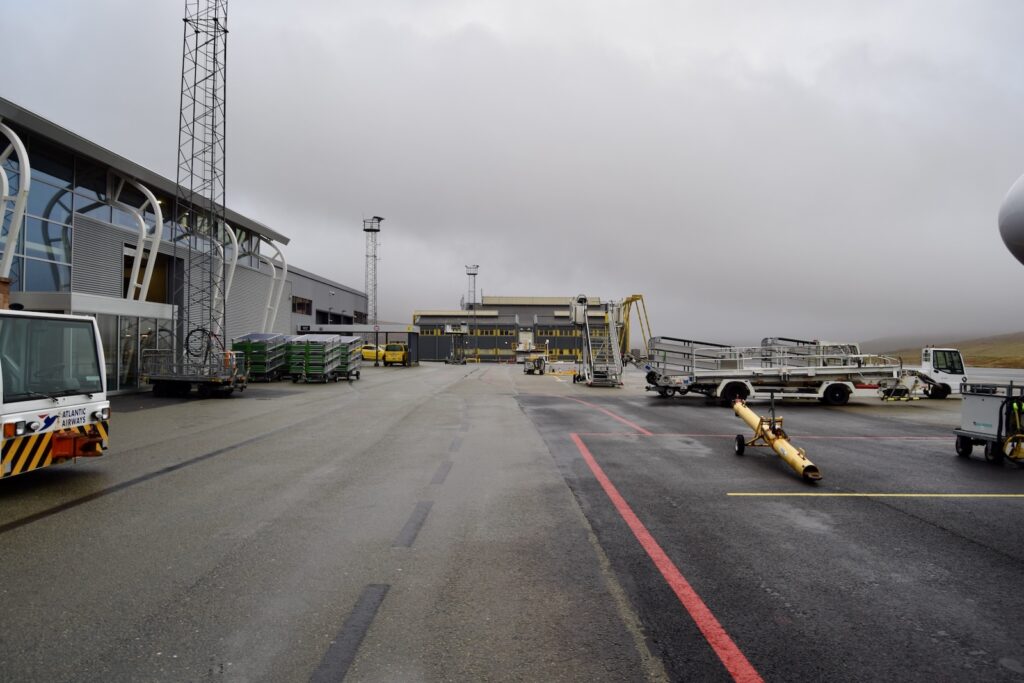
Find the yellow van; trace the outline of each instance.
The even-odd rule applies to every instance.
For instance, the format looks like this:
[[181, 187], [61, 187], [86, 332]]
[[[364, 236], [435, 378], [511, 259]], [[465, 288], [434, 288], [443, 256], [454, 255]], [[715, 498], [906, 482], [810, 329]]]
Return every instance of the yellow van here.
[[410, 364], [408, 347], [405, 343], [388, 343], [384, 349], [384, 356], [383, 361], [385, 366], [392, 365], [402, 365], [407, 366]]

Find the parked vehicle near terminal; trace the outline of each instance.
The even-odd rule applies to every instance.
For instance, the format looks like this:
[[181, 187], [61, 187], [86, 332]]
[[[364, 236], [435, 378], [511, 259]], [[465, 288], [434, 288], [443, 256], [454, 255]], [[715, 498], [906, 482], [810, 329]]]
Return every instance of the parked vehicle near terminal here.
[[524, 374], [534, 375], [532, 374], [544, 375], [548, 366], [548, 360], [546, 354], [532, 354], [524, 360]]
[[844, 405], [854, 396], [877, 397], [900, 386], [901, 366], [899, 359], [873, 354], [861, 354], [858, 344], [772, 337], [763, 339], [760, 346], [748, 347], [733, 346], [668, 337], [652, 337], [649, 343], [647, 362], [642, 366], [647, 372], [648, 389], [663, 397], [693, 392], [717, 399], [724, 405], [731, 405], [737, 399], [777, 398], [818, 400], [829, 405]]
[[92, 317], [7, 310], [0, 310], [0, 394], [2, 432], [2, 445], [0, 449], [0, 479], [85, 457], [100, 457], [108, 446], [110, 404], [106, 397], [105, 358], [97, 324]]
[[383, 361], [385, 366], [394, 365], [399, 365], [408, 366], [410, 363], [409, 351], [406, 343], [388, 343], [384, 348], [384, 352]]
[[365, 344], [361, 348], [362, 359], [368, 361], [379, 361], [384, 359], [384, 349], [378, 345], [370, 344]]
[[922, 394], [935, 400], [959, 393], [960, 384], [967, 381], [962, 357], [958, 349], [929, 347], [922, 349], [920, 367], [903, 366], [898, 358], [875, 354], [864, 354], [856, 343], [768, 337], [757, 347], [740, 347], [666, 337], [655, 337], [650, 340], [647, 362], [642, 366], [647, 372], [648, 389], [663, 397], [692, 392], [703, 394], [730, 405], [735, 400], [753, 398], [814, 399], [830, 405], [843, 405], [852, 397], [911, 398]]
[[962, 356], [959, 350], [954, 348], [944, 348], [926, 347], [921, 350], [921, 367], [905, 367], [904, 372], [908, 379], [903, 382], [914, 390], [913, 378], [920, 378], [924, 395], [932, 399], [944, 399], [952, 395], [960, 395], [961, 385], [968, 381]]

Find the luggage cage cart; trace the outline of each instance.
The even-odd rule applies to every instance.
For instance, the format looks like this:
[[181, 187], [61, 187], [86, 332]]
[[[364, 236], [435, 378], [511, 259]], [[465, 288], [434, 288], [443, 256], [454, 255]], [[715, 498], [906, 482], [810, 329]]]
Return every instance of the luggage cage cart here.
[[1005, 384], [965, 382], [960, 386], [963, 398], [960, 427], [954, 430], [956, 437], [955, 448], [958, 455], [962, 457], [970, 456], [975, 445], [983, 446], [985, 459], [993, 463], [1000, 463], [1004, 458], [1017, 463], [1024, 463], [1024, 386], [1015, 386], [1013, 382]]

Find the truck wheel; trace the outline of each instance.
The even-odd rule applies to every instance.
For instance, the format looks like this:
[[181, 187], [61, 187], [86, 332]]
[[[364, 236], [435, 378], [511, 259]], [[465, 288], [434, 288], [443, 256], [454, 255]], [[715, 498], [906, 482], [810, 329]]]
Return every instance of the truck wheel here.
[[744, 453], [746, 444], [745, 439], [742, 435], [736, 435], [734, 447], [734, 451], [737, 456], [742, 456]]
[[973, 444], [970, 438], [962, 435], [956, 437], [956, 452], [959, 457], [967, 457], [971, 455], [973, 448]]
[[823, 396], [823, 400], [827, 405], [836, 406], [841, 406], [848, 403], [850, 392], [844, 385], [838, 384], [830, 384], [825, 390]]
[[928, 398], [939, 400], [946, 399], [951, 392], [950, 388], [946, 385], [931, 386], [927, 394]]

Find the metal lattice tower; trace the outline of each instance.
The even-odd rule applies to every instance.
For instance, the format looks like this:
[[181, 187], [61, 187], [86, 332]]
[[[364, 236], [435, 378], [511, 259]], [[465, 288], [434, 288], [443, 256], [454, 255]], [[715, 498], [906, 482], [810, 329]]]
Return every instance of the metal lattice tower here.
[[178, 192], [174, 216], [181, 228], [175, 235], [175, 263], [182, 257], [185, 271], [175, 278], [175, 301], [180, 307], [177, 329], [179, 361], [208, 361], [211, 354], [224, 349], [225, 311], [223, 232], [225, 225], [225, 161], [227, 0], [186, 0], [185, 7], [177, 169]]
[[476, 277], [479, 271], [479, 265], [467, 265], [465, 266], [469, 284], [468, 295], [469, 296], [468, 300], [467, 309], [470, 305], [474, 305], [475, 310], [476, 298]]
[[380, 223], [384, 218], [377, 216], [363, 220], [363, 230], [366, 234], [366, 263], [365, 288], [368, 299], [368, 308], [367, 317], [368, 323], [374, 326], [378, 325], [377, 284], [378, 238], [380, 230]]

